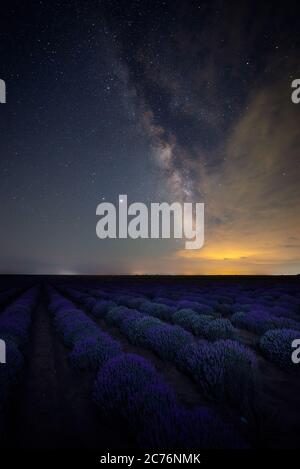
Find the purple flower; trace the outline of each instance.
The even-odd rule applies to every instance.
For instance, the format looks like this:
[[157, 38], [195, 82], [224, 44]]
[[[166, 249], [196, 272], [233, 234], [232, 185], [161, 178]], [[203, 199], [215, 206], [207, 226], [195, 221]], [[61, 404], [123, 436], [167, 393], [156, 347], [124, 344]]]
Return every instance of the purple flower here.
[[148, 328], [145, 334], [146, 341], [150, 349], [163, 359], [175, 362], [178, 351], [185, 345], [189, 343], [193, 342], [193, 336], [188, 332], [178, 326], [172, 326], [163, 324]]
[[91, 369], [89, 370], [97, 370], [109, 360], [115, 356], [120, 354], [122, 351], [121, 345], [107, 334], [99, 332], [98, 337], [91, 336], [77, 341], [70, 355], [70, 360], [73, 367], [83, 370]]
[[99, 318], [103, 318], [108, 312], [111, 309], [115, 307], [116, 307], [116, 303], [112, 301], [104, 300], [98, 300], [94, 305], [91, 311], [92, 315]]
[[277, 365], [283, 369], [296, 369], [296, 365], [292, 361], [292, 343], [294, 339], [300, 339], [300, 332], [295, 330], [289, 329], [279, 329], [277, 330], [271, 330], [267, 332], [261, 337], [260, 342], [260, 347], [262, 351], [266, 358]]
[[180, 349], [177, 356], [177, 364], [183, 371], [189, 374], [196, 382], [203, 395], [209, 399], [213, 399], [217, 401], [228, 401], [234, 406], [240, 406], [244, 409], [249, 407], [254, 398], [256, 377], [257, 377], [257, 363], [255, 355], [246, 347], [232, 340], [222, 340], [212, 343], [204, 341], [188, 345]]

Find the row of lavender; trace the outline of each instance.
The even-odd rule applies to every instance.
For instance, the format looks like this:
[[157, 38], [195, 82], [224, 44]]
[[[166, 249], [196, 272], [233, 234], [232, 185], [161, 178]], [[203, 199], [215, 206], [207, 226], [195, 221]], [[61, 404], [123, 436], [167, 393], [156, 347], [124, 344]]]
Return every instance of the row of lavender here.
[[10, 288], [6, 290], [0, 292], [0, 315], [2, 310], [2, 309], [8, 305], [11, 302], [21, 293], [20, 290], [21, 289], [14, 288]]
[[[139, 297], [143, 299], [148, 298], [155, 303], [167, 304], [169, 306], [173, 306], [177, 309], [190, 308], [205, 314], [215, 313], [231, 317], [236, 313], [243, 313], [245, 317], [244, 325], [258, 333], [262, 333], [271, 328], [272, 324], [268, 321], [275, 320], [273, 325], [281, 327], [280, 321], [276, 321], [276, 318], [293, 320], [299, 322], [300, 318], [300, 300], [299, 285], [247, 285], [235, 283], [234, 286], [227, 285], [223, 286], [219, 284], [210, 284], [207, 286], [199, 285], [192, 287], [183, 287], [179, 285], [166, 287], [155, 285], [155, 287], [147, 286], [138, 287], [138, 286], [126, 288], [117, 286], [108, 289], [110, 293], [116, 295], [122, 295], [122, 290], [127, 297], [130, 291], [130, 296]], [[259, 312], [253, 321], [251, 321], [252, 313]], [[284, 324], [295, 325], [294, 322]]]
[[5, 342], [6, 350], [6, 363], [0, 366], [0, 422], [1, 426], [0, 433], [3, 429], [4, 421], [4, 413], [5, 405], [12, 389], [18, 381], [21, 375], [24, 363], [24, 349], [29, 337], [32, 314], [37, 304], [38, 289], [33, 287], [10, 304], [5, 309], [0, 316], [0, 338]]
[[70, 356], [70, 361], [73, 366], [82, 370], [92, 370], [97, 372], [93, 393], [93, 399], [101, 413], [109, 421], [123, 426], [130, 433], [136, 444], [143, 448], [183, 448], [216, 447], [240, 447], [245, 445], [230, 427], [226, 424], [208, 407], [189, 410], [180, 404], [174, 392], [162, 377], [148, 361], [138, 355], [124, 353], [119, 343], [101, 330], [99, 326], [81, 310], [74, 306], [72, 302], [59, 294], [53, 288], [49, 288], [49, 307], [55, 326], [65, 345], [71, 349]]
[[[87, 307], [93, 307], [95, 301], [94, 297], [98, 298], [97, 307], [101, 315], [101, 307], [106, 312], [107, 307], [122, 305], [139, 310], [149, 315], [180, 326], [194, 335], [212, 341], [220, 339], [234, 339], [238, 341], [242, 341], [239, 330], [244, 329], [260, 335], [253, 342], [268, 360], [286, 370], [294, 370], [295, 366], [291, 359], [291, 345], [294, 339], [300, 339], [300, 321], [287, 317], [275, 316], [263, 309], [263, 303], [275, 298], [275, 293], [263, 296], [262, 301], [258, 309], [258, 298], [252, 308], [249, 303], [242, 306], [246, 312], [237, 312], [232, 314], [230, 319], [221, 317], [222, 303], [214, 304], [201, 303], [187, 299], [177, 301], [164, 298], [155, 297], [155, 301], [149, 301], [145, 295], [130, 294], [123, 295], [101, 290], [92, 290], [86, 289], [87, 295], [93, 295], [90, 300], [87, 296], [84, 300]], [[298, 308], [297, 297], [290, 295], [283, 295], [286, 302], [291, 298], [295, 300], [291, 302], [290, 315], [298, 318], [297, 314]], [[218, 301], [224, 300], [224, 296], [218, 296]], [[205, 297], [201, 297], [202, 302], [207, 301]]]
[[[258, 445], [265, 440], [265, 435], [271, 432], [280, 433], [281, 422], [286, 418], [284, 411], [273, 407], [272, 395], [265, 396], [262, 374], [258, 366], [258, 361], [256, 353], [234, 340], [218, 340], [212, 343], [205, 340], [200, 340], [179, 326], [165, 323], [173, 317], [180, 318], [188, 310], [176, 310], [173, 305], [163, 309], [161, 304], [154, 304], [153, 309], [149, 308], [149, 301], [142, 297], [116, 295], [98, 290], [93, 292], [97, 297], [92, 296], [87, 292], [69, 289], [65, 291], [76, 301], [86, 308], [88, 312], [96, 318], [104, 320], [107, 325], [118, 327], [122, 334], [134, 345], [154, 351], [161, 359], [170, 361], [181, 371], [188, 375], [196, 382], [201, 394], [209, 400], [213, 400], [217, 405], [222, 404], [228, 409], [228, 405], [237, 411], [241, 421], [245, 423], [249, 432]], [[266, 357], [283, 368], [296, 374], [298, 369], [291, 359], [292, 351], [291, 347], [292, 339], [299, 336], [298, 331], [282, 330], [270, 330], [260, 338], [260, 349]], [[200, 320], [204, 315], [198, 310], [190, 312]], [[120, 304], [134, 306], [139, 309], [118, 306]], [[216, 320], [212, 315], [211, 321]]]
[[116, 306], [115, 302], [104, 300], [97, 300], [84, 293], [69, 289], [67, 293], [75, 300], [87, 308], [94, 317], [104, 319], [108, 325], [118, 327], [124, 335], [133, 345], [150, 350], [155, 353], [163, 360], [169, 361], [195, 380], [201, 392], [207, 399], [219, 402], [223, 401], [228, 402], [235, 408], [239, 409], [243, 420], [251, 418], [253, 413], [253, 404], [256, 391], [255, 387], [257, 370], [257, 363], [255, 355], [247, 348], [233, 340], [219, 340], [213, 343], [203, 340], [197, 341], [190, 332], [177, 325], [168, 324], [157, 317], [150, 315], [149, 310], [140, 305], [139, 311], [125, 306]]
[[[222, 339], [234, 339], [240, 341], [239, 329], [245, 329], [260, 336], [259, 340], [254, 342], [258, 342], [259, 349], [267, 359], [285, 370], [295, 370], [295, 365], [291, 359], [292, 350], [291, 345], [294, 339], [299, 339], [300, 335], [300, 322], [287, 317], [275, 317], [261, 307], [257, 307], [257, 300], [253, 310], [248, 303], [248, 307], [244, 307], [247, 311], [234, 313], [229, 319], [220, 317], [222, 312], [222, 303], [213, 308], [212, 305], [203, 305], [194, 301], [184, 300], [180, 300], [177, 305], [173, 304], [166, 304], [147, 301], [141, 298], [125, 297], [116, 297], [117, 304], [133, 305], [134, 304], [143, 311], [162, 320], [170, 321], [180, 326], [196, 335], [211, 341]], [[183, 305], [185, 308], [181, 309]]]
[[181, 371], [195, 381], [202, 396], [219, 408], [221, 406], [233, 421], [239, 422], [255, 444], [260, 444], [265, 438], [264, 433], [276, 425], [276, 417], [273, 409], [261, 401], [260, 381], [258, 377], [258, 366], [255, 354], [238, 342], [231, 340], [219, 340], [213, 343], [203, 340], [197, 340], [189, 333], [177, 325], [170, 325], [148, 314], [122, 306], [116, 306], [114, 302], [107, 300], [98, 300], [86, 294], [73, 289], [69, 289], [65, 291], [74, 301], [79, 303], [86, 308], [89, 313], [97, 319], [104, 320], [107, 325], [118, 327], [122, 333], [131, 343], [139, 348], [151, 350], [162, 359], [172, 363]]

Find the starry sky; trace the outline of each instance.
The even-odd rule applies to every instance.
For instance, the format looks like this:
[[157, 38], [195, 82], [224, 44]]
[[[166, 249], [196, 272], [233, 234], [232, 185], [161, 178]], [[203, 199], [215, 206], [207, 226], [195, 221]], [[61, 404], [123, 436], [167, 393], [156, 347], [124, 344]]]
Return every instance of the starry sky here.
[[[167, 274], [300, 274], [300, 157], [300, 106], [291, 102], [291, 81], [300, 77], [300, 19], [298, 2], [153, 1], [35, 1], [24, 2], [2, 2], [0, 24], [0, 78], [6, 81], [8, 103], [0, 105], [0, 273]], [[101, 240], [96, 237], [96, 206], [103, 201], [117, 203], [119, 194], [127, 194], [130, 202], [205, 202], [205, 245], [200, 251], [186, 251], [182, 240]]]

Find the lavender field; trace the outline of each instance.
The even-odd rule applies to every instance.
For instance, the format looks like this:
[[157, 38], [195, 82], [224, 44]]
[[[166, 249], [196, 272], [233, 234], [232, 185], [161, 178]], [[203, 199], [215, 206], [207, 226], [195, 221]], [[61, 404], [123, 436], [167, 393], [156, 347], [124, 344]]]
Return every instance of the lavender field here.
[[297, 447], [300, 435], [300, 366], [292, 362], [292, 341], [300, 338], [300, 277], [38, 277], [23, 277], [2, 277], [0, 284], [0, 338], [6, 343], [6, 363], [0, 363], [0, 446], [6, 448], [80, 448], [115, 449], [126, 448], [155, 449], [260, 448]]

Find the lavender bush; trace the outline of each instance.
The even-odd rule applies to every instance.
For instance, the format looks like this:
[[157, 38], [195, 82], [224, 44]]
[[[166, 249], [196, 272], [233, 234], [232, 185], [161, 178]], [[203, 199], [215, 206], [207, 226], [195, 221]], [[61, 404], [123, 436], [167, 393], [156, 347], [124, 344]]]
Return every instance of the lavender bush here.
[[177, 302], [177, 309], [190, 309], [194, 311], [202, 314], [206, 314], [208, 315], [213, 314], [213, 308], [210, 306], [205, 304], [201, 304], [197, 302], [188, 300], [181, 300]]
[[82, 303], [85, 308], [90, 311], [92, 310], [95, 305], [96, 305], [97, 301], [94, 297], [90, 296], [87, 296], [87, 297], [83, 299]]
[[[49, 289], [50, 300], [49, 309], [53, 315], [54, 324], [59, 334], [60, 334], [65, 345], [72, 348], [77, 341], [89, 337], [96, 337], [99, 333], [99, 329], [95, 323], [82, 311], [76, 308], [71, 301], [63, 302], [64, 298], [57, 294], [54, 289]], [[55, 304], [55, 308], [53, 308], [53, 304]]]
[[119, 327], [119, 326], [122, 321], [127, 319], [128, 315], [132, 313], [133, 310], [128, 308], [124, 306], [116, 306], [118, 307], [114, 307], [107, 312], [106, 319], [107, 323], [111, 326], [115, 326]]
[[156, 318], [149, 316], [142, 316], [141, 318], [133, 320], [124, 321], [122, 325], [122, 329], [124, 334], [132, 344], [148, 348], [147, 335], [147, 330], [152, 327], [157, 326], [162, 324], [160, 320]]
[[115, 307], [116, 307], [116, 303], [112, 301], [106, 300], [98, 300], [94, 305], [91, 311], [92, 315], [98, 318], [102, 318], [105, 317], [109, 310], [110, 310]]
[[257, 363], [255, 355], [246, 347], [232, 340], [221, 340], [213, 343], [205, 342], [190, 344], [180, 349], [177, 354], [177, 364], [183, 371], [188, 373], [197, 383], [201, 391], [206, 397], [220, 402], [225, 401], [230, 402], [233, 406], [240, 407], [244, 410], [249, 408], [253, 401], [255, 393], [255, 384], [257, 376]]
[[176, 358], [178, 350], [188, 343], [193, 342], [193, 337], [191, 334], [180, 327], [176, 326], [170, 326], [165, 324], [161, 324], [147, 329], [145, 334], [146, 338], [146, 342], [151, 350], [156, 353], [160, 357], [165, 360], [169, 361], [174, 362]]
[[213, 316], [205, 315], [200, 315], [191, 309], [181, 309], [176, 311], [172, 317], [172, 321], [176, 324], [186, 329], [199, 337], [205, 333], [205, 329], [209, 326], [210, 322], [214, 319]]
[[226, 447], [243, 447], [244, 445], [234, 433], [231, 428], [226, 425], [211, 411], [205, 408], [198, 409], [194, 411], [187, 411], [178, 404], [174, 393], [148, 361], [138, 356], [130, 354], [123, 354], [109, 361], [99, 372], [95, 381], [94, 394], [94, 400], [101, 412], [107, 419], [123, 426], [136, 440], [138, 447], [150, 449], [165, 448], [169, 449], [182, 448]]
[[0, 337], [10, 337], [19, 347], [23, 347], [28, 340], [30, 321], [31, 323], [31, 313], [35, 305], [37, 297], [37, 289], [31, 289], [23, 295], [5, 309], [0, 317]]
[[121, 347], [119, 343], [111, 338], [108, 334], [102, 332], [95, 322], [88, 317], [84, 312], [76, 308], [71, 302], [65, 310], [65, 301], [59, 301], [59, 296], [55, 291], [50, 289], [49, 291], [50, 299], [50, 306], [54, 301], [57, 306], [55, 309], [54, 318], [54, 323], [65, 345], [70, 346], [72, 350], [69, 356], [72, 366], [81, 370], [96, 370], [110, 359], [115, 356], [121, 353]]
[[174, 312], [175, 312], [175, 308], [164, 304], [161, 304], [148, 301], [144, 301], [139, 307], [140, 311], [144, 312], [154, 317], [156, 317], [162, 320], [171, 320], [171, 318]]
[[221, 315], [224, 316], [228, 316], [232, 315], [235, 311], [234, 306], [233, 304], [225, 303], [218, 303], [215, 307], [215, 311]]
[[37, 298], [37, 290], [34, 288], [28, 291], [7, 308], [5, 309], [0, 318], [0, 338], [6, 342], [6, 364], [0, 364], [0, 408], [4, 405], [9, 395], [11, 388], [17, 381], [23, 366], [24, 358], [21, 350], [28, 338], [31, 319], [31, 313], [35, 306]]
[[65, 344], [69, 347], [72, 347], [77, 340], [86, 336], [93, 335], [97, 335], [98, 331], [97, 325], [80, 310], [76, 309], [73, 304], [73, 309], [64, 309], [64, 307], [54, 315], [54, 323]]
[[133, 324], [137, 321], [143, 318], [144, 316], [143, 314], [135, 310], [131, 309], [128, 313], [125, 318], [121, 318], [123, 319], [117, 324], [120, 330], [123, 334], [127, 335], [128, 332]]
[[282, 317], [274, 317], [267, 311], [263, 309], [254, 309], [256, 310], [251, 310], [246, 313], [235, 313], [231, 318], [231, 322], [237, 327], [243, 328], [250, 331], [260, 335], [263, 334], [269, 330], [274, 329], [291, 328], [300, 330], [300, 324], [293, 320], [288, 318]]
[[154, 300], [154, 302], [159, 304], [163, 304], [167, 306], [176, 307], [176, 301], [172, 299], [161, 297], [155, 297]]
[[235, 448], [239, 449], [248, 447], [231, 425], [225, 423], [210, 409], [204, 406], [190, 411], [177, 406], [173, 412], [163, 413], [152, 413], [147, 421], [147, 424], [141, 427], [141, 431], [138, 432], [138, 441], [141, 448], [153, 450], [158, 448], [167, 449], [188, 449], [192, 450], [207, 449], [223, 449]]
[[225, 319], [216, 319], [208, 323], [205, 328], [204, 334], [207, 339], [212, 341], [220, 339], [232, 339], [237, 337], [237, 332], [230, 321], [231, 320]]
[[121, 305], [125, 306], [129, 308], [137, 308], [137, 310], [144, 301], [145, 303], [145, 297], [141, 296], [140, 297], [127, 295], [123, 295], [123, 296], [116, 297], [115, 300], [119, 305]]
[[70, 361], [73, 367], [83, 370], [91, 370], [96, 371], [109, 360], [115, 356], [120, 354], [122, 351], [121, 345], [107, 334], [99, 332], [97, 336], [89, 336], [76, 342], [70, 356]]
[[[106, 363], [97, 376], [94, 389], [94, 400], [108, 419], [122, 420], [129, 423], [137, 430], [141, 421], [146, 417], [150, 406], [154, 408], [157, 412], [161, 412], [165, 405], [175, 405], [175, 396], [171, 389], [161, 381], [160, 376], [148, 361], [137, 355], [131, 354], [122, 354]], [[156, 391], [153, 396], [154, 387]]]
[[289, 370], [296, 369], [296, 365], [292, 362], [292, 358], [291, 358], [293, 350], [292, 347], [292, 343], [294, 339], [300, 339], [300, 335], [299, 331], [294, 330], [290, 329], [279, 329], [277, 330], [271, 330], [267, 332], [261, 337], [259, 345], [262, 352], [266, 358], [277, 365], [281, 368], [285, 370]]

